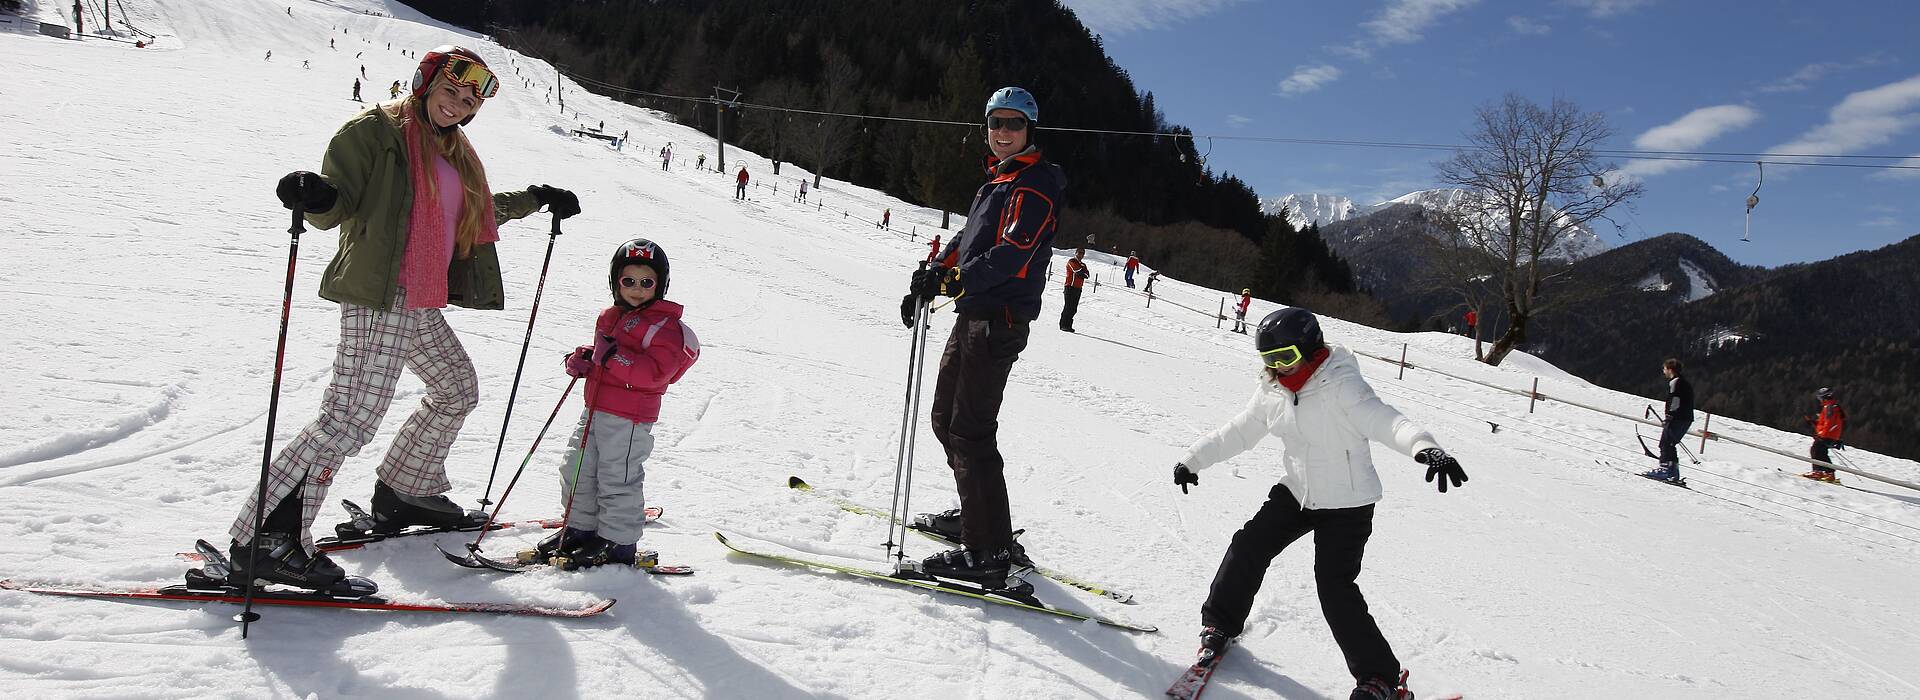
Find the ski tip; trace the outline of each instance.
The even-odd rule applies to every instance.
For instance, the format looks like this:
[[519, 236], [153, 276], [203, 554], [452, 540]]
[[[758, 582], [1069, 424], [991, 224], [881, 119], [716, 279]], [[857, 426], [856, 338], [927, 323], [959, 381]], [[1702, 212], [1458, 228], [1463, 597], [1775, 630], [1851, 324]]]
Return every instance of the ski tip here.
[[789, 488], [803, 490], [808, 490], [811, 488], [809, 484], [798, 476], [789, 476], [788, 483]]

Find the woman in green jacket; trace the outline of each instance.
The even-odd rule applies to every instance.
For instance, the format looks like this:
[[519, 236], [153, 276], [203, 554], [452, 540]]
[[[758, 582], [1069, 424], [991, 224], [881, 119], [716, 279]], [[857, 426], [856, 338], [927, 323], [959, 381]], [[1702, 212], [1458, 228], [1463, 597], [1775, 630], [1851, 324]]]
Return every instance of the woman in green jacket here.
[[390, 404], [403, 366], [425, 382], [428, 393], [397, 434], [378, 468], [371, 521], [341, 525], [342, 533], [395, 532], [410, 526], [479, 527], [485, 514], [465, 510], [443, 495], [451, 489], [443, 464], [450, 446], [479, 397], [474, 366], [439, 310], [449, 304], [479, 309], [503, 309], [503, 286], [495, 247], [497, 223], [524, 217], [545, 206], [561, 219], [579, 212], [577, 197], [565, 190], [539, 185], [520, 192], [490, 193], [482, 166], [462, 129], [499, 84], [477, 53], [446, 45], [423, 55], [407, 98], [371, 107], [343, 125], [328, 145], [320, 173], [294, 172], [281, 179], [276, 193], [287, 208], [304, 210], [306, 222], [322, 229], [340, 228], [338, 251], [322, 275], [320, 296], [341, 304], [341, 338], [320, 415], [280, 451], [268, 469], [265, 503], [273, 504], [260, 532], [254, 532], [257, 504], [251, 497], [231, 528], [235, 584], [260, 579], [319, 590], [345, 585], [345, 572], [313, 547], [310, 529], [338, 466], [370, 442]]

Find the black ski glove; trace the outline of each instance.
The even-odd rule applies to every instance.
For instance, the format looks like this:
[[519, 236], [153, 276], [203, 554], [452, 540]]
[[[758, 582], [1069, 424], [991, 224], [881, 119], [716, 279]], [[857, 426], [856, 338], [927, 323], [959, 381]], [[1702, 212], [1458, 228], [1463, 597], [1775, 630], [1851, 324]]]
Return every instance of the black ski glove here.
[[575, 194], [567, 190], [542, 184], [529, 186], [527, 190], [539, 203], [561, 219], [565, 219], [581, 213], [579, 202]]
[[1196, 473], [1182, 463], [1178, 463], [1174, 468], [1173, 472], [1175, 484], [1181, 487], [1183, 494], [1188, 493], [1188, 485], [1197, 485], [1199, 481]]
[[938, 265], [930, 265], [915, 270], [912, 275], [910, 285], [910, 294], [921, 298], [930, 301], [941, 293], [941, 285], [949, 273], [948, 269]]
[[276, 195], [286, 209], [293, 210], [298, 204], [306, 213], [321, 213], [331, 210], [337, 201], [337, 190], [329, 184], [318, 174], [307, 171], [296, 171], [283, 176], [279, 181], [276, 188]]
[[909, 328], [913, 327], [921, 301], [917, 295], [910, 293], [903, 297], [901, 305], [901, 317], [904, 325]]
[[1455, 458], [1449, 455], [1442, 448], [1425, 448], [1415, 455], [1416, 462], [1427, 465], [1426, 482], [1433, 483], [1439, 476], [1438, 487], [1440, 493], [1447, 493], [1450, 480], [1453, 486], [1457, 487], [1468, 481], [1468, 477]]

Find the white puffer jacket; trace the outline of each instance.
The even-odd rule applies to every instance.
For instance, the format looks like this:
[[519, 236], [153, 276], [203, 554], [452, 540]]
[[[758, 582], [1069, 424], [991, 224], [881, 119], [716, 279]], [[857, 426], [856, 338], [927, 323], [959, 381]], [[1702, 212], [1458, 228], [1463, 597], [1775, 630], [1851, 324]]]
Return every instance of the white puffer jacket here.
[[1341, 346], [1330, 344], [1330, 355], [1297, 394], [1272, 380], [1264, 370], [1254, 395], [1240, 414], [1191, 445], [1180, 462], [1197, 472], [1247, 451], [1270, 433], [1283, 441], [1285, 473], [1281, 480], [1305, 509], [1330, 509], [1360, 507], [1382, 499], [1382, 487], [1372, 462], [1369, 441], [1377, 441], [1411, 457], [1425, 448], [1440, 447], [1431, 435], [1381, 400], [1361, 376], [1354, 353]]

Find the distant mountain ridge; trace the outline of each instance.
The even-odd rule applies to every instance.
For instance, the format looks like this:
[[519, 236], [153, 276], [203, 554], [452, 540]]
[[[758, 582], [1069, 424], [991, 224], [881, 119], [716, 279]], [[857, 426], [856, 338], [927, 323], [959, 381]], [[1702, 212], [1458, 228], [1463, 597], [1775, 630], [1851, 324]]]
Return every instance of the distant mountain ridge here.
[[[1434, 211], [1444, 211], [1456, 204], [1467, 191], [1459, 189], [1442, 188], [1416, 191], [1382, 202], [1366, 206], [1359, 206], [1349, 198], [1337, 195], [1314, 193], [1289, 194], [1261, 200], [1262, 213], [1275, 214], [1284, 208], [1296, 229], [1302, 229], [1317, 222], [1329, 244], [1339, 248], [1344, 242], [1336, 241], [1330, 231], [1351, 229], [1332, 229], [1333, 224], [1353, 221], [1374, 215], [1396, 205], [1411, 205]], [[1609, 244], [1589, 227], [1578, 226], [1549, 248], [1544, 258], [1576, 262], [1608, 250]], [[1378, 230], [1380, 226], [1368, 226], [1368, 230]]]

